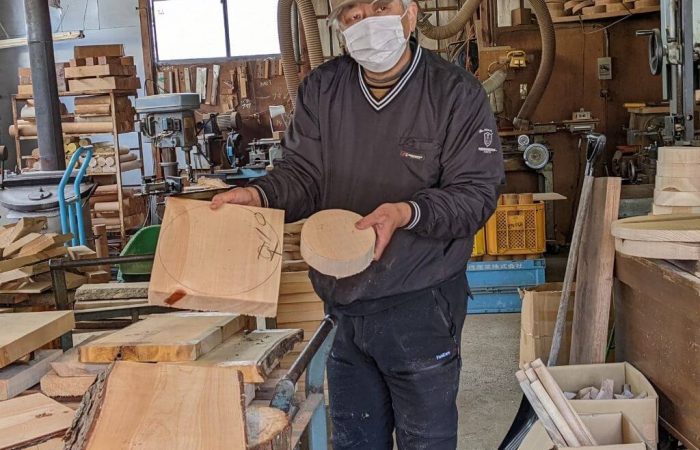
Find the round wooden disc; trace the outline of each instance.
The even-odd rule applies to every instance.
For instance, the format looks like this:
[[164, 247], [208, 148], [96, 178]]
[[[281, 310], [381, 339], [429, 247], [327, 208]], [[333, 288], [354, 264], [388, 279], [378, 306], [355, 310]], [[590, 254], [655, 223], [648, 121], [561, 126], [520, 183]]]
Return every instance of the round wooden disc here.
[[616, 221], [611, 225], [611, 234], [617, 238], [622, 239], [636, 241], [667, 242], [679, 242], [696, 243], [700, 242], [700, 214], [690, 214], [688, 215], [673, 215], [645, 216], [633, 217]]
[[696, 178], [665, 177], [659, 176], [658, 175], [656, 178], [656, 190], [671, 192], [700, 192], [700, 177]]
[[654, 7], [660, 6], [660, 0], [636, 0], [634, 6], [635, 4], [635, 8], [639, 8]]
[[302, 229], [301, 238], [301, 255], [309, 265], [321, 273], [338, 278], [346, 278], [357, 274], [365, 270], [373, 261], [376, 237], [374, 229], [358, 230], [355, 225], [363, 217], [353, 212], [341, 210], [326, 210], [315, 214], [307, 220]]
[[248, 441], [248, 446], [247, 450], [265, 450], [277, 448], [274, 444], [280, 442], [286, 442], [286, 439], [291, 437], [291, 426], [285, 413], [277, 409], [266, 407], [250, 407], [246, 409], [246, 429]]
[[663, 206], [675, 206], [696, 207], [700, 207], [700, 192], [686, 192], [662, 191], [657, 189], [654, 193], [654, 203]]
[[652, 205], [652, 213], [654, 216], [675, 214], [677, 215], [700, 214], [700, 207], [678, 207], [670, 206]]
[[657, 165], [657, 175], [659, 176], [668, 177], [695, 178], [700, 174], [700, 163], [665, 163]]
[[[700, 147], [664, 147], [659, 149], [658, 160], [659, 165], [679, 163], [683, 164], [687, 163], [700, 164]], [[700, 173], [696, 176], [700, 178]]]
[[621, 253], [630, 256], [659, 259], [682, 260], [700, 260], [700, 244], [677, 242], [651, 242], [616, 239], [616, 250]]
[[584, 0], [577, 5], [572, 8], [572, 13], [575, 14], [582, 11], [584, 7], [588, 7], [594, 5], [594, 0]]

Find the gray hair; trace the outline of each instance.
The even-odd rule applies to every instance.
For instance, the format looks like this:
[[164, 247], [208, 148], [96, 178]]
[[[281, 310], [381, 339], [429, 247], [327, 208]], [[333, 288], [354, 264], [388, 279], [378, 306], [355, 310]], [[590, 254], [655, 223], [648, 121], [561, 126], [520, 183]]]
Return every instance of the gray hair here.
[[[331, 22], [330, 24], [333, 29], [337, 32], [341, 31], [340, 30], [338, 17], [336, 16]], [[404, 11], [405, 10], [416, 0], [400, 0], [404, 7]]]

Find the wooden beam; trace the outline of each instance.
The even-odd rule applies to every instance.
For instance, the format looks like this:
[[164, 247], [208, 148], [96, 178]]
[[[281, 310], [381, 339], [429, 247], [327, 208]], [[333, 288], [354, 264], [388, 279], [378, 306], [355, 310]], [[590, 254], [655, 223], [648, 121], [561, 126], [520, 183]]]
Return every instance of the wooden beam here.
[[103, 45], [96, 45], [74, 46], [74, 57], [77, 59], [104, 56], [121, 57], [125, 55], [124, 50], [124, 44], [107, 44]]
[[16, 396], [39, 383], [41, 379], [50, 369], [50, 363], [58, 359], [63, 353], [61, 350], [40, 350], [35, 353], [35, 358], [28, 363], [21, 363], [17, 362], [0, 370], [0, 400], [7, 400]]
[[73, 311], [54, 311], [49, 312], [15, 313], [0, 315], [0, 367], [4, 367], [19, 359], [69, 331], [75, 326]]
[[40, 444], [52, 438], [62, 436], [71, 425], [74, 415], [74, 411], [67, 407], [41, 394], [33, 394], [13, 399], [0, 403], [0, 448], [4, 449], [25, 448]]
[[570, 364], [585, 364], [604, 363], [606, 359], [608, 338], [608, 328], [612, 295], [613, 273], [615, 254], [615, 239], [611, 233], [611, 225], [619, 216], [621, 178], [597, 178], [594, 183], [592, 203], [584, 227], [577, 271], [576, 286], [570, 357]]

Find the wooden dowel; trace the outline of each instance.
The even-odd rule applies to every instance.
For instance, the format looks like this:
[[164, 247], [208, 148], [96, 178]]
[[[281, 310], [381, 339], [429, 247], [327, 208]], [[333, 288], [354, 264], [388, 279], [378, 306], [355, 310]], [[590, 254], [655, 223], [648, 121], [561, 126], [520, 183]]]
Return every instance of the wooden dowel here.
[[[546, 391], [539, 379], [531, 383], [531, 386], [538, 398], [549, 415], [569, 447], [580, 447], [581, 443], [573, 432], [571, 428], [562, 415]], [[529, 379], [536, 375], [533, 369], [526, 370], [526, 372]]]
[[597, 444], [591, 433], [582, 421], [569, 402], [565, 397], [562, 390], [544, 365], [542, 361], [539, 359], [531, 363], [531, 365], [537, 376], [552, 400], [563, 416], [580, 442], [584, 445], [588, 445], [593, 446]]
[[519, 370], [516, 374], [518, 381], [523, 392], [545, 429], [556, 446], [561, 447], [565, 447], [566, 443], [564, 439], [549, 415], [547, 413], [537, 396], [532, 389], [529, 379], [523, 370]]

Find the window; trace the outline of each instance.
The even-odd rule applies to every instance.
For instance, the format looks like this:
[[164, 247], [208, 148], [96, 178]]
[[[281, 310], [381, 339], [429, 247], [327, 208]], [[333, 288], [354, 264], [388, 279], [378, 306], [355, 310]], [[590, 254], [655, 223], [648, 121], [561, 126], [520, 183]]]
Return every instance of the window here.
[[198, 60], [280, 54], [277, 29], [277, 0], [152, 0], [156, 47], [158, 62], [167, 61]]

